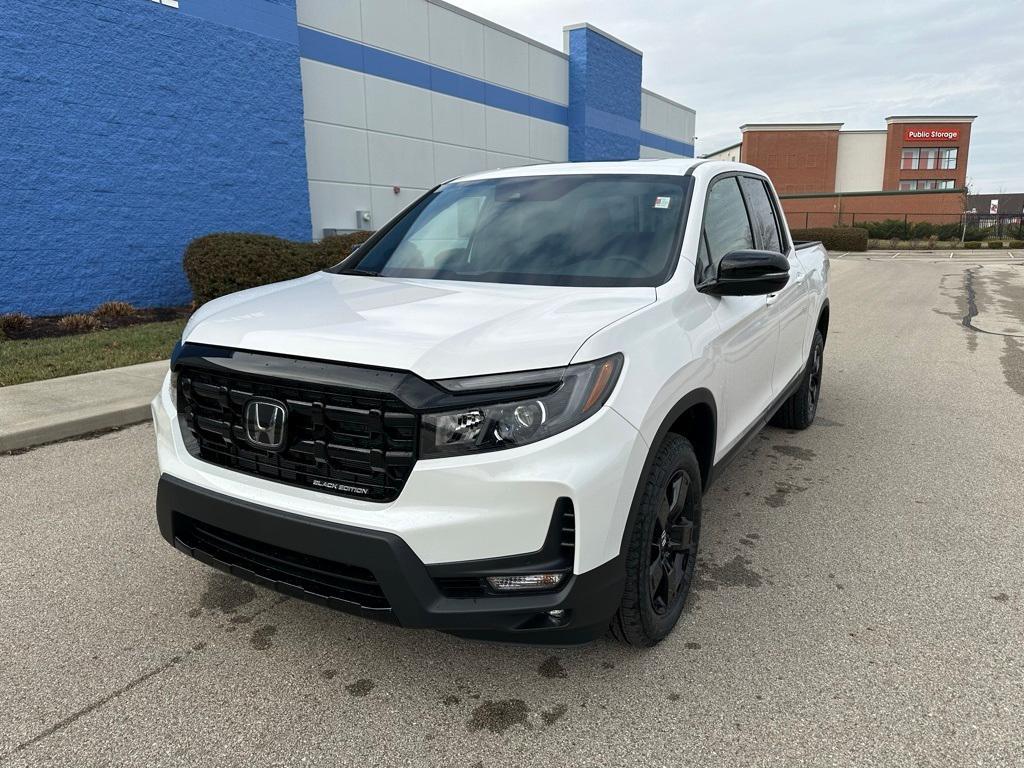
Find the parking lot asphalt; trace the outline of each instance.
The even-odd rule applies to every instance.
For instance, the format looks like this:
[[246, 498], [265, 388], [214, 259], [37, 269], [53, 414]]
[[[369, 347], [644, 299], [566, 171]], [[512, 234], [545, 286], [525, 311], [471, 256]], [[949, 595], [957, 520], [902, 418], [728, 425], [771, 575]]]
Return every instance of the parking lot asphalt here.
[[816, 424], [801, 434], [768, 428], [708, 494], [697, 589], [676, 631], [657, 648], [636, 652], [606, 639], [580, 648], [558, 649], [489, 644], [373, 623], [257, 589], [178, 554], [159, 537], [154, 518], [156, 475], [152, 430], [146, 425], [0, 458], [0, 765], [100, 766], [546, 766], [1024, 766], [1024, 270], [1020, 264], [959, 260], [843, 259], [833, 260], [832, 316], [821, 405]]

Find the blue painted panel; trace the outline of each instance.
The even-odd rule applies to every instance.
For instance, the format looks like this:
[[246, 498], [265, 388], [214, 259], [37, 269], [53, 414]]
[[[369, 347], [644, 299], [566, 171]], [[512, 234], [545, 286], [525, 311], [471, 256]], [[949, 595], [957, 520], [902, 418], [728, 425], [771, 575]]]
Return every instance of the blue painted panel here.
[[52, 3], [7, 3], [0, 31], [0, 136], [0, 162], [6, 183], [0, 184], [0, 310], [47, 314], [87, 310], [106, 300], [122, 299], [140, 306], [172, 305], [190, 302], [190, 293], [180, 265], [184, 246], [194, 237], [216, 231], [264, 232], [299, 239], [311, 237], [298, 48], [271, 33], [282, 14], [294, 19], [294, 0], [259, 4], [263, 35], [192, 15], [200, 0], [182, 0], [185, 12], [144, 0], [79, 0], [69, 12], [56, 12]]
[[358, 43], [347, 39], [334, 36], [305, 27], [298, 27], [298, 34], [300, 55], [305, 58], [360, 72], [364, 72], [363, 53], [366, 47]]
[[431, 84], [431, 66], [423, 62], [371, 47], [365, 46], [363, 50], [363, 57], [364, 71], [369, 74], [388, 79], [398, 81], [421, 88], [429, 89]]
[[302, 57], [445, 94], [470, 101], [564, 125], [569, 123], [569, 112], [566, 106], [410, 58], [306, 27], [300, 27], [298, 32], [299, 48]]
[[487, 103], [487, 83], [470, 77], [462, 76], [449, 70], [432, 66], [430, 88], [436, 92], [482, 104]]
[[690, 144], [662, 136], [658, 134], [646, 131], [641, 131], [640, 142], [643, 146], [662, 150], [685, 157], [694, 157], [694, 146]]
[[640, 135], [642, 58], [640, 54], [601, 34], [592, 28], [585, 27], [569, 30], [569, 159], [573, 161], [634, 160], [639, 156]]

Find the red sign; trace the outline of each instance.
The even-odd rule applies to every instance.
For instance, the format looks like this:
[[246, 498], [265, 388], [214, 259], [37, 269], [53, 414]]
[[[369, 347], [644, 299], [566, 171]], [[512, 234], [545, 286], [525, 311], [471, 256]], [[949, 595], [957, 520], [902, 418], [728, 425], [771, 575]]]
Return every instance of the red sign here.
[[938, 127], [905, 127], [903, 137], [905, 142], [954, 142], [959, 140], [960, 136], [960, 129], [956, 128]]

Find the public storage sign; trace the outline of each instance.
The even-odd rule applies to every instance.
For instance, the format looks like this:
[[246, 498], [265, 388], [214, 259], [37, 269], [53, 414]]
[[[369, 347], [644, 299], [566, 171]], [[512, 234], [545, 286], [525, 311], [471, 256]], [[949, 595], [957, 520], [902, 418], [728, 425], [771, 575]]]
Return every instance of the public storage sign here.
[[926, 141], [930, 142], [941, 141], [949, 141], [951, 142], [960, 140], [960, 129], [954, 128], [908, 127], [904, 129], [904, 141]]

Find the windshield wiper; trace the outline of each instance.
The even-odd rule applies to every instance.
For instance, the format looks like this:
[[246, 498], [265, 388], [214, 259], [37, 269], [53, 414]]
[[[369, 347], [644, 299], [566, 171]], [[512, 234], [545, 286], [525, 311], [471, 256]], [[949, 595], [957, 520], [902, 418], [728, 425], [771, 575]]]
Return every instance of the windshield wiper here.
[[380, 276], [380, 273], [376, 271], [366, 270], [355, 268], [343, 270], [337, 274], [342, 274], [362, 276]]

